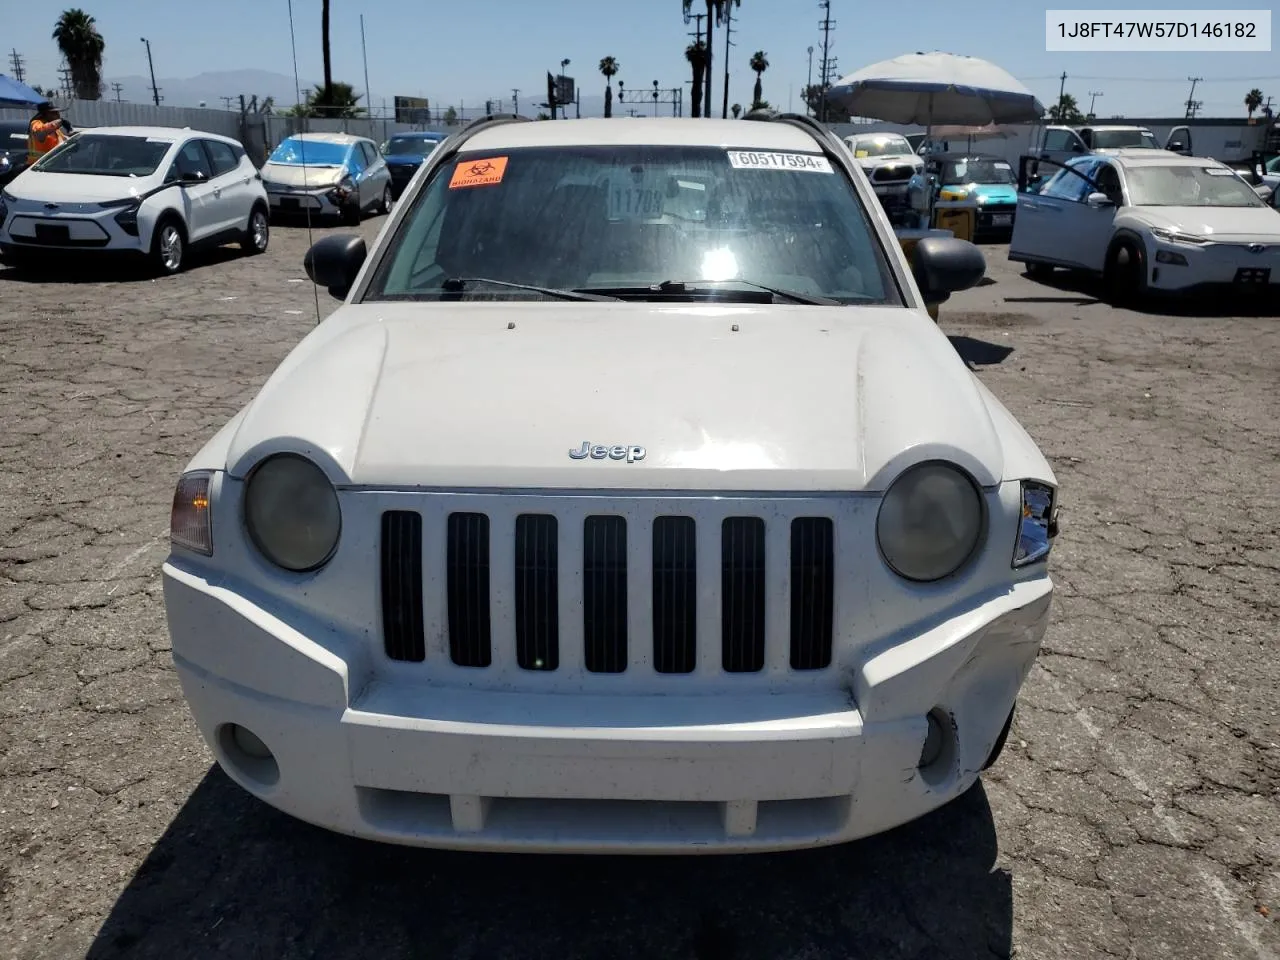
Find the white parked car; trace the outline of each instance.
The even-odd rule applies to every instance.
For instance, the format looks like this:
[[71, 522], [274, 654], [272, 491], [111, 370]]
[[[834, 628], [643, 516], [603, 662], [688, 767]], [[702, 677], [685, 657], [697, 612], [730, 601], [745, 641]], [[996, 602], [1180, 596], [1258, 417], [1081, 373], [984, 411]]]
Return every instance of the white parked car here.
[[404, 844], [483, 849], [707, 853], [804, 847], [845, 841], [907, 822], [961, 795], [999, 754], [1049, 615], [1057, 500], [1055, 475], [1025, 431], [961, 361], [924, 306], [978, 282], [986, 267], [978, 248], [953, 237], [920, 241], [913, 270], [840, 140], [810, 120], [786, 116], [771, 120], [591, 119], [554, 123], [483, 120], [448, 139], [427, 160], [370, 252], [359, 236], [327, 236], [307, 254], [308, 274], [345, 302], [297, 346], [257, 394], [190, 462], [177, 484], [163, 581], [173, 656], [189, 708], [222, 768], [247, 791], [289, 814], [343, 833]]
[[924, 160], [918, 156], [905, 136], [891, 133], [854, 134], [845, 138], [845, 143], [872, 184], [874, 191], [893, 223], [906, 222], [915, 218], [916, 214], [911, 210], [908, 199], [908, 186], [913, 176], [922, 175], [924, 171]]
[[267, 196], [257, 169], [238, 141], [207, 132], [163, 127], [100, 127], [79, 132], [20, 174], [0, 191], [0, 252], [7, 262], [38, 261], [66, 252], [127, 253], [146, 255], [159, 272], [172, 275], [184, 267], [189, 249], [238, 242], [249, 255], [267, 250], [269, 236]]
[[262, 170], [273, 213], [304, 214], [308, 212], [325, 217], [340, 217], [350, 225], [358, 224], [366, 212], [389, 213], [393, 202], [392, 178], [384, 157], [373, 140], [348, 134], [319, 132], [295, 134], [282, 141], [270, 155]]
[[1131, 299], [1147, 293], [1187, 293], [1212, 290], [1276, 293], [1280, 283], [1280, 217], [1236, 171], [1215, 160], [1146, 151], [1103, 156], [1092, 155], [1071, 159], [1034, 193], [1021, 193], [1008, 259], [1023, 262], [1034, 275], [1060, 266], [1103, 276], [1117, 300]]

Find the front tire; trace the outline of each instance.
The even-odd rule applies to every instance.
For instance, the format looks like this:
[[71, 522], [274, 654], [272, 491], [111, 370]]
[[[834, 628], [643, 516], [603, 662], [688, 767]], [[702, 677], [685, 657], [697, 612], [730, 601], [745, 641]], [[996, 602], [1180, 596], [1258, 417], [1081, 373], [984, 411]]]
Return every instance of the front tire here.
[[1052, 275], [1054, 268], [1050, 265], [1037, 262], [1027, 262], [1025, 265], [1026, 273], [1030, 278], [1039, 280], [1046, 279]]
[[266, 252], [269, 244], [270, 234], [269, 218], [266, 210], [260, 207], [255, 207], [251, 212], [247, 229], [240, 243], [241, 248], [246, 255], [259, 255]]
[[1136, 243], [1128, 239], [1121, 239], [1112, 246], [1107, 258], [1104, 276], [1110, 299], [1114, 305], [1128, 305], [1134, 303], [1141, 295], [1145, 286], [1145, 257]]
[[382, 215], [389, 215], [392, 210], [394, 199], [392, 189], [389, 185], [384, 190], [381, 201], [379, 210]]
[[160, 220], [154, 231], [150, 255], [152, 266], [162, 275], [168, 276], [179, 273], [185, 265], [186, 249], [186, 235], [181, 222], [175, 217], [169, 216]]

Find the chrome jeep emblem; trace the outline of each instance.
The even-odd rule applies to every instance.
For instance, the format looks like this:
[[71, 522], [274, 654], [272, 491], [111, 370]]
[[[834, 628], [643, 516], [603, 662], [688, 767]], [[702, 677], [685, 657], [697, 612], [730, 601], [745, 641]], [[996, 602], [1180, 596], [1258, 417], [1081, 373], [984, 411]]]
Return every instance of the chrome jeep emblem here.
[[580, 447], [569, 451], [569, 455], [572, 459], [579, 460], [591, 459], [600, 460], [608, 459], [633, 463], [643, 460], [647, 454], [644, 446], [632, 445], [594, 445], [587, 441], [583, 441]]

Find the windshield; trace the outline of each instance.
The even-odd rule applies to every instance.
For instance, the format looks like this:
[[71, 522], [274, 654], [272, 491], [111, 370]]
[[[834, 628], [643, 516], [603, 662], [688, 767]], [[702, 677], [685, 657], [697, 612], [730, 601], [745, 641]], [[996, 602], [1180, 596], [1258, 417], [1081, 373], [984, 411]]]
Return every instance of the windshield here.
[[1016, 184], [1010, 163], [1002, 161], [977, 158], [970, 158], [948, 162], [945, 166], [941, 182], [945, 185], [990, 184]]
[[1148, 166], [1130, 167], [1126, 172], [1131, 202], [1135, 206], [1257, 207], [1265, 205], [1254, 189], [1228, 168], [1186, 165]]
[[27, 133], [25, 125], [0, 123], [0, 153], [21, 151], [25, 153], [27, 145]]
[[56, 173], [129, 177], [143, 177], [153, 174], [173, 145], [171, 141], [137, 136], [90, 134], [85, 133], [70, 139], [37, 162], [32, 169], [47, 173]]
[[855, 138], [849, 142], [856, 158], [910, 154], [914, 153], [909, 142], [903, 136], [882, 136], [873, 138]]
[[[901, 303], [880, 247], [851, 183], [819, 153], [742, 152], [710, 147], [594, 146], [522, 148], [496, 154], [464, 153], [435, 172], [394, 237], [370, 284], [368, 299], [457, 297], [446, 280], [477, 277], [565, 290], [642, 289], [632, 293], [644, 299], [649, 286], [668, 282], [758, 285], [850, 303]], [[491, 298], [531, 298], [532, 292], [488, 287], [464, 295]]]
[[282, 142], [268, 158], [268, 162], [279, 164], [327, 166], [344, 166], [350, 149], [349, 145], [304, 140], [297, 138], [288, 138]]
[[383, 151], [384, 155], [391, 156], [402, 155], [425, 156], [436, 146], [439, 141], [433, 138], [419, 137], [393, 137], [388, 143]]
[[1152, 133], [1145, 130], [1094, 130], [1092, 136], [1094, 149], [1150, 148], [1158, 150], [1159, 146]]

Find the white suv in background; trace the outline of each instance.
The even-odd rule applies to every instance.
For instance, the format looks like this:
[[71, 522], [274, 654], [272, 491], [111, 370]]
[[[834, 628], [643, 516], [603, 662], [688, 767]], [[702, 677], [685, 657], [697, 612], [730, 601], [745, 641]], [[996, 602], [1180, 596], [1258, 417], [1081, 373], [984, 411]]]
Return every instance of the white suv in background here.
[[68, 252], [130, 252], [145, 255], [159, 272], [171, 275], [183, 269], [188, 249], [238, 242], [249, 255], [265, 252], [269, 241], [269, 205], [260, 173], [237, 140], [187, 128], [101, 127], [80, 132], [19, 175], [0, 194], [0, 253], [7, 262], [35, 262]]

